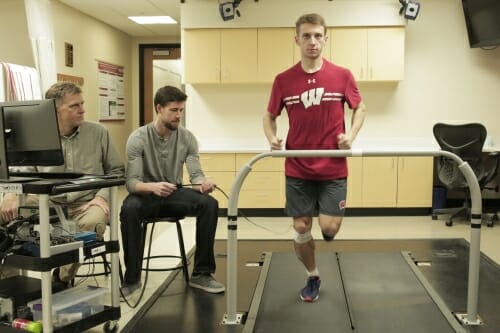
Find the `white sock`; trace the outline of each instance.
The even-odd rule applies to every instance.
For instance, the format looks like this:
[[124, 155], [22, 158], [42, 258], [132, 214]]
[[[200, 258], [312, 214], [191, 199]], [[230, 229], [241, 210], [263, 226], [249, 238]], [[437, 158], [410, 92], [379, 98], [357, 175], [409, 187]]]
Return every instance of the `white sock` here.
[[308, 277], [313, 276], [319, 276], [319, 271], [317, 267], [312, 271], [310, 271], [310, 272], [306, 270]]

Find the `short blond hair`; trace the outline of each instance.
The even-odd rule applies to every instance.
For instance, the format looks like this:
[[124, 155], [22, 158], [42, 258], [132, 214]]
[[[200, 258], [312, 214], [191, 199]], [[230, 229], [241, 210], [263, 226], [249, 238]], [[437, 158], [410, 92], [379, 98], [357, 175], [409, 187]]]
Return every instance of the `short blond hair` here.
[[326, 35], [327, 31], [326, 21], [324, 19], [321, 15], [315, 13], [311, 13], [309, 14], [305, 14], [299, 17], [297, 21], [296, 22], [296, 33], [297, 37], [299, 35], [300, 27], [303, 24], [309, 23], [310, 24], [319, 25], [323, 26], [324, 30], [324, 35]]
[[54, 84], [46, 91], [45, 96], [46, 99], [55, 99], [56, 107], [60, 106], [64, 100], [65, 96], [67, 95], [82, 94], [82, 89], [78, 85], [72, 82], [62, 81], [63, 82], [58, 82]]

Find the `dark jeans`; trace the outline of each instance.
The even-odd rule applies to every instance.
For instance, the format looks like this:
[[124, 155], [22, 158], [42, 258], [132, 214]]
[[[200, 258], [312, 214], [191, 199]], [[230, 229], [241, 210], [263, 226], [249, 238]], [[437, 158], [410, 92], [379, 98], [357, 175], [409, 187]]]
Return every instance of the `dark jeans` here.
[[180, 188], [167, 197], [160, 197], [153, 195], [143, 195], [129, 194], [122, 204], [120, 215], [123, 251], [126, 269], [124, 282], [129, 284], [139, 282], [141, 275], [144, 246], [142, 242], [144, 230], [142, 221], [146, 218], [168, 216], [196, 216], [196, 248], [194, 258], [193, 274], [208, 273], [214, 273], [216, 269], [214, 251], [214, 241], [218, 218], [218, 201], [209, 195], [201, 193], [191, 188]]

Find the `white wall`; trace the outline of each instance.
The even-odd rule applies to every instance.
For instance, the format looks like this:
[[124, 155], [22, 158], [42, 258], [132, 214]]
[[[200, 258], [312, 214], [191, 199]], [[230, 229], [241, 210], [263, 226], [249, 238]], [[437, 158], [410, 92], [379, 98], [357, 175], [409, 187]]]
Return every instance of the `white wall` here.
[[[360, 89], [367, 107], [367, 120], [358, 138], [358, 142], [404, 140], [417, 142], [432, 141], [432, 124], [437, 121], [479, 121], [484, 123], [496, 144], [500, 144], [500, 128], [498, 124], [500, 108], [500, 47], [490, 51], [469, 48], [460, 0], [420, 0], [421, 8], [417, 20], [407, 22], [406, 35], [405, 79], [398, 83], [360, 83]], [[266, 108], [271, 85], [187, 85], [186, 90], [189, 96], [186, 124], [199, 138], [203, 149], [203, 142], [229, 142], [254, 140], [259, 144], [263, 142], [262, 115]], [[190, 20], [195, 21], [197, 16], [206, 25], [210, 24], [205, 17], [212, 17], [213, 24], [220, 26], [223, 21], [218, 15], [194, 10], [197, 2], [192, 2], [192, 7], [183, 6], [181, 22], [184, 28], [184, 16], [189, 9]], [[274, 10], [272, 17], [277, 20], [287, 20], [292, 27], [298, 15], [291, 15], [289, 10], [283, 10], [278, 14]], [[308, 1], [308, 6], [304, 6], [304, 12], [312, 12], [319, 7], [325, 13], [323, 5], [328, 1]], [[275, 9], [277, 0], [258, 1], [262, 12], [267, 8], [266, 4], [270, 3], [269, 8]], [[241, 6], [242, 18], [231, 21], [234, 26], [246, 15], [250, 15], [249, 7], [255, 3], [248, 1], [246, 10]], [[263, 16], [259, 22], [261, 27], [274, 25], [273, 21]], [[353, 3], [362, 3], [366, 6], [376, 5], [382, 1], [363, 1], [353, 0]], [[358, 16], [349, 11], [334, 13], [339, 17]], [[281, 132], [285, 125], [279, 124]], [[396, 5], [394, 15], [398, 16]], [[211, 1], [211, 6], [218, 6]], [[350, 110], [345, 113], [350, 117]]]
[[226, 1], [199, 0], [197, 1], [186, 1], [181, 7], [181, 22], [182, 28], [225, 28], [258, 27], [262, 26], [271, 27], [290, 27], [295, 25], [295, 20], [301, 15], [307, 12], [320, 12], [330, 26], [386, 25], [404, 25], [404, 20], [398, 14], [400, 3], [396, 0], [337, 0], [333, 1], [321, 0], [264, 0], [256, 2], [252, 0], [246, 0], [241, 2], [238, 8], [241, 16], [233, 20], [223, 21], [219, 12], [219, 4]]
[[[171, 85], [183, 90], [182, 77], [183, 70], [182, 67], [182, 61], [179, 59], [153, 59], [153, 90], [151, 100], [153, 100], [155, 94], [158, 89], [166, 85]], [[157, 116], [153, 106], [153, 108], [149, 111], [152, 119], [153, 119]]]
[[[113, 138], [114, 143], [121, 156], [125, 161], [125, 143], [132, 129], [133, 114], [139, 109], [133, 107], [132, 86], [131, 79], [133, 70], [131, 49], [132, 38], [124, 33], [67, 6], [57, 1], [51, 1], [52, 16], [55, 39], [56, 65], [58, 73], [80, 77], [84, 78], [84, 83], [82, 87], [85, 101], [86, 119], [98, 122], [98, 80], [97, 61], [103, 61], [118, 65], [124, 66], [125, 98], [126, 119], [122, 121], [110, 121], [102, 122], [109, 130]], [[64, 56], [64, 46], [66, 42], [73, 45], [74, 67], [66, 67]]]
[[33, 54], [30, 41], [26, 16], [24, 1], [16, 0], [2, 0], [0, 3], [0, 20], [1, 24], [0, 35], [0, 40], [1, 44], [0, 49], [0, 62], [7, 62], [32, 67], [36, 66], [35, 65]]

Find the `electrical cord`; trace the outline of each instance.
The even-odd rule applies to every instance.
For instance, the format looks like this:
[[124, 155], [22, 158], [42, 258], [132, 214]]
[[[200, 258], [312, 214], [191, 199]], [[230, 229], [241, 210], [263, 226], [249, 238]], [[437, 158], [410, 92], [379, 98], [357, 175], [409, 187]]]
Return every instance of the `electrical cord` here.
[[[153, 234], [155, 226], [154, 222], [151, 227], [151, 229], [149, 239], [148, 253], [146, 263], [146, 272], [144, 282], [142, 286], [140, 294], [137, 300], [134, 304], [131, 304], [127, 298], [123, 293], [121, 288], [119, 288], [119, 290], [121, 298], [120, 302], [125, 302], [129, 307], [133, 309], [137, 307], [141, 301], [145, 292], [149, 274], [149, 268], [151, 253], [151, 247]], [[141, 268], [142, 270], [142, 266], [141, 264]], [[146, 230], [143, 231], [146, 232]]]
[[[240, 210], [238, 210], [238, 214], [248, 222], [256, 227], [260, 228], [272, 234], [277, 235], [281, 235], [279, 236], [286, 235], [291, 229], [291, 225], [283, 232], [282, 233], [273, 231], [273, 230], [259, 224], [254, 221], [253, 221], [248, 217]], [[216, 184], [215, 189], [217, 190], [226, 198], [229, 200], [229, 197], [227, 193], [222, 189], [218, 186]], [[178, 188], [179, 187], [200, 186], [202, 184], [178, 184]]]

